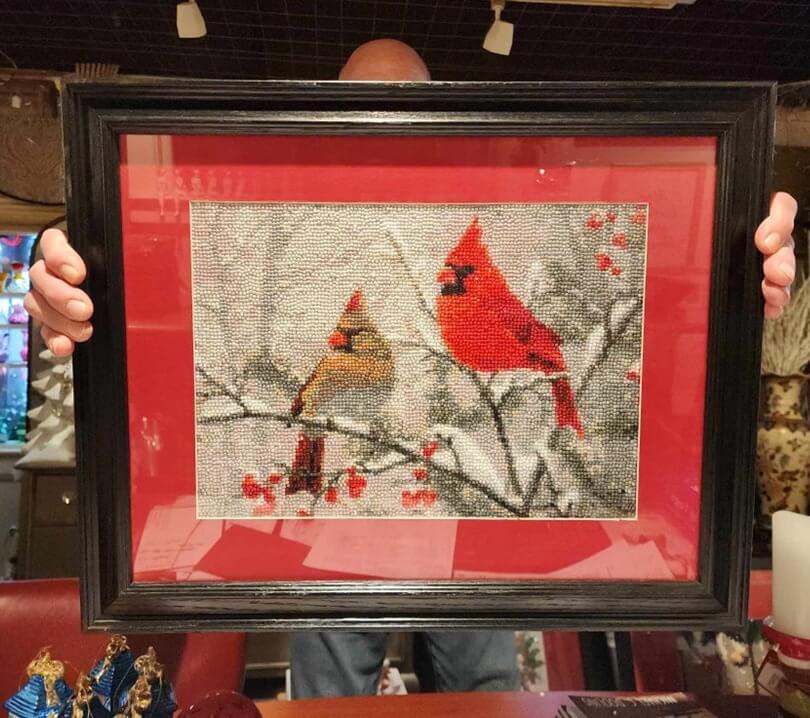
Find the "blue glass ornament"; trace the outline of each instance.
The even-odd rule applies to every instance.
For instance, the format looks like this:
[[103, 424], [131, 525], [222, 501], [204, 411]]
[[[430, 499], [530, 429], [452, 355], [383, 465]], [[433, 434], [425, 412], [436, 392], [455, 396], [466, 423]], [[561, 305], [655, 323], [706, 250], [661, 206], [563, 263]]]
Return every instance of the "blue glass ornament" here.
[[106, 709], [118, 714], [126, 704], [128, 692], [137, 679], [138, 675], [134, 667], [134, 660], [130, 651], [126, 650], [105, 666], [104, 660], [98, 662], [89, 673], [94, 683], [95, 692], [100, 702]]
[[174, 689], [171, 683], [164, 679], [160, 679], [151, 683], [151, 688], [152, 702], [149, 708], [144, 714], [144, 718], [171, 718], [177, 707], [176, 699]]
[[5, 709], [13, 716], [20, 718], [46, 718], [59, 715], [72, 695], [72, 691], [61, 677], [54, 680], [52, 692], [50, 694], [44, 676], [35, 673], [18, 692], [4, 703]]
[[89, 675], [95, 693], [100, 704], [109, 712], [116, 714], [121, 713], [126, 705], [129, 690], [134, 684], [138, 677], [134, 664], [134, 659], [126, 642], [126, 636], [113, 635], [106, 649], [105, 658], [96, 663]]

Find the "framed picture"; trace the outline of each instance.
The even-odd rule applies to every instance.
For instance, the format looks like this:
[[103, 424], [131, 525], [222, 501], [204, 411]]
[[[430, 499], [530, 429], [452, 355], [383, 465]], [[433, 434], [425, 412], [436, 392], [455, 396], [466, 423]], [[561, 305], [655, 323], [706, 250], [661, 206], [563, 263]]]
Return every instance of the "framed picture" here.
[[774, 103], [773, 87], [763, 84], [419, 84], [182, 81], [69, 85], [64, 100], [70, 239], [88, 263], [87, 289], [96, 307], [94, 336], [75, 357], [76, 410], [84, 556], [82, 584], [85, 623], [92, 628], [137, 630], [272, 629], [732, 627], [744, 620], [753, 497], [753, 456], [761, 326], [760, 265], [752, 237], [766, 211]]

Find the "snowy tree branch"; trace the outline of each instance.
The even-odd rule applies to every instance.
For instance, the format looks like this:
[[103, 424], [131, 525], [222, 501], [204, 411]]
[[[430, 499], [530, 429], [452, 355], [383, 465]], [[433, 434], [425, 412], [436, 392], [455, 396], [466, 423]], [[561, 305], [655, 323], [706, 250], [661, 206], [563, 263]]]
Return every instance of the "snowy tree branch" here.
[[538, 387], [551, 382], [569, 377], [567, 371], [555, 374], [541, 375], [524, 384], [514, 384], [505, 391], [498, 402], [498, 407], [502, 409], [513, 397], [525, 392], [532, 392]]
[[478, 372], [463, 364], [447, 353], [433, 349], [425, 344], [416, 342], [402, 342], [403, 345], [423, 351], [440, 360], [449, 363], [470, 379], [489, 412], [500, 444], [502, 448], [507, 469], [507, 479], [510, 490], [518, 497], [522, 497], [522, 489], [518, 478], [515, 464], [514, 455], [499, 404], [495, 399], [491, 389], [491, 384], [483, 380]]
[[248, 411], [248, 408], [237, 392], [231, 389], [222, 382], [215, 379], [204, 369], [200, 366], [196, 365], [196, 370], [202, 375], [204, 379], [218, 389], [222, 395], [232, 400], [244, 411]]
[[532, 505], [541, 488], [544, 477], [549, 474], [547, 464], [538, 452], [536, 459], [536, 463], [532, 478], [528, 486], [524, 496], [523, 506], [525, 510], [530, 511]]
[[420, 452], [397, 439], [383, 436], [359, 428], [355, 425], [342, 424], [338, 419], [330, 418], [323, 419], [315, 418], [294, 417], [290, 414], [253, 408], [249, 406], [233, 391], [198, 367], [201, 374], [239, 407], [239, 411], [228, 414], [197, 418], [200, 424], [217, 424], [248, 419], [269, 419], [290, 426], [299, 426], [305, 429], [329, 432], [374, 443], [381, 447], [395, 452], [415, 463], [420, 463], [448, 479], [456, 480], [481, 493], [497, 505], [516, 516], [528, 516], [522, 507], [513, 503], [485, 484], [472, 478], [465, 472], [448, 468], [424, 456]]
[[593, 359], [581, 376], [575, 391], [577, 397], [581, 396], [587, 389], [597, 369], [608, 356], [611, 349], [624, 334], [634, 317], [641, 308], [641, 300], [637, 298], [630, 302], [629, 307], [614, 327], [612, 323], [613, 311], [619, 300], [614, 300], [608, 307], [600, 326], [604, 336], [600, 346]]

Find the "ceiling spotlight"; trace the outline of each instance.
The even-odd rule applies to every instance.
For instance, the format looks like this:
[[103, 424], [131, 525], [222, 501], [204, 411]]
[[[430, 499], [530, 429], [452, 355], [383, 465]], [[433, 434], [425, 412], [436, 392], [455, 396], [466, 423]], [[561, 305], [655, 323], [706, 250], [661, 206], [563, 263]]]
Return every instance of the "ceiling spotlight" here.
[[197, 38], [204, 37], [207, 33], [206, 24], [200, 9], [195, 0], [187, 0], [176, 5], [176, 19], [178, 36], [181, 38]]
[[512, 47], [514, 30], [514, 24], [500, 20], [501, 14], [505, 7], [506, 0], [491, 0], [491, 7], [494, 13], [494, 21], [486, 35], [483, 44], [483, 48], [492, 53], [503, 55], [509, 55]]

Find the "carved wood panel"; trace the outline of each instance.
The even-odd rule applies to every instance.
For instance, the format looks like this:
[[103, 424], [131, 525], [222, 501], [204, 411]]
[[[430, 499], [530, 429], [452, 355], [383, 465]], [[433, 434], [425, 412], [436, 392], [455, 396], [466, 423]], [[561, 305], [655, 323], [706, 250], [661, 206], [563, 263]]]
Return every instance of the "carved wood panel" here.
[[58, 108], [58, 92], [53, 82], [45, 80], [16, 79], [12, 77], [4, 82], [0, 81], [0, 190], [19, 196], [46, 202], [62, 202], [64, 198], [64, 176], [61, 126]]

